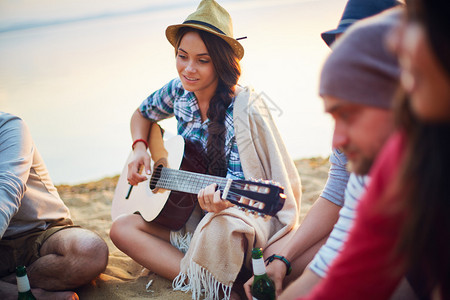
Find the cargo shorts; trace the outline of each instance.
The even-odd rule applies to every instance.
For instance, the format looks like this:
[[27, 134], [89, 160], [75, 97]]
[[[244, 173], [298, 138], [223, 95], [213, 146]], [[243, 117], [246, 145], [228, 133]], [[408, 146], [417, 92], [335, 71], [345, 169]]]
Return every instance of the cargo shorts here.
[[15, 272], [15, 268], [20, 265], [29, 266], [39, 258], [40, 258], [40, 249], [44, 242], [55, 233], [68, 228], [81, 227], [73, 225], [72, 221], [68, 219], [52, 225], [45, 230], [36, 230], [23, 233], [14, 236], [3, 238], [0, 242], [0, 278]]

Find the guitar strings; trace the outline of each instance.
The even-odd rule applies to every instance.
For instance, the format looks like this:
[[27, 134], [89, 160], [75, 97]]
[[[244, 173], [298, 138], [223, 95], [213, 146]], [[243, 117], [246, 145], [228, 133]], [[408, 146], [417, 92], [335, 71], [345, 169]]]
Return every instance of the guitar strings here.
[[[199, 189], [213, 183], [217, 183], [219, 187], [223, 187], [227, 184], [227, 179], [220, 177], [204, 174], [200, 174], [192, 172], [181, 170], [176, 170], [167, 168], [163, 168], [163, 170], [160, 178], [158, 181], [158, 186], [163, 187], [168, 185], [172, 185], [176, 187], [176, 185], [188, 186], [193, 185], [199, 187]], [[248, 189], [245, 187], [249, 184], [244, 184], [233, 181], [232, 186], [239, 189]], [[254, 191], [258, 190], [257, 186]], [[250, 187], [248, 190], [252, 190]]]
[[[165, 168], [162, 173], [158, 181], [157, 186], [164, 188], [172, 187], [173, 188], [184, 187], [190, 190], [199, 189], [203, 188], [210, 184], [214, 183], [218, 184], [218, 187], [223, 189], [226, 185], [229, 179], [209, 175], [201, 174], [196, 173], [192, 172], [169, 169]], [[249, 190], [258, 191], [258, 186], [254, 189], [250, 188], [248, 184], [244, 183], [240, 183], [233, 181], [231, 186], [238, 189], [245, 190]]]
[[213, 183], [217, 183], [221, 187], [226, 183], [226, 179], [209, 175], [200, 174], [188, 171], [178, 170], [163, 168], [161, 176], [157, 184], [157, 186], [164, 188], [181, 189], [181, 191], [185, 191], [186, 189], [190, 192], [195, 191], [196, 194], [200, 189], [205, 187]]
[[[160, 174], [153, 174], [156, 175], [160, 175], [160, 178], [152, 178], [152, 182], [157, 181], [156, 187], [159, 187], [171, 190], [175, 190], [183, 192], [189, 192], [195, 194], [197, 194], [199, 190], [213, 183], [218, 184], [218, 188], [222, 190], [226, 186], [228, 179], [220, 177], [181, 170], [177, 170], [163, 167]], [[233, 200], [247, 205], [257, 209], [261, 209], [265, 206], [264, 203], [256, 200], [243, 200], [241, 196], [237, 192], [230, 191], [228, 195], [233, 196], [230, 200]], [[232, 181], [232, 187], [243, 190], [256, 190], [248, 187], [250, 185], [243, 183], [239, 183]]]

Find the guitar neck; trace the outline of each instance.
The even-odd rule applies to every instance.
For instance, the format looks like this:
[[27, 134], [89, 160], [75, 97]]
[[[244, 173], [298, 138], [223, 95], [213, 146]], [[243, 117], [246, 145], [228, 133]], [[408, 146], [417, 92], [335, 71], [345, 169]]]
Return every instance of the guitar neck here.
[[227, 178], [203, 174], [196, 173], [188, 171], [172, 169], [163, 167], [156, 186], [160, 188], [170, 190], [189, 193], [193, 194], [197, 194], [200, 190], [214, 183], [218, 184], [218, 189], [223, 190], [227, 184], [228, 180]]

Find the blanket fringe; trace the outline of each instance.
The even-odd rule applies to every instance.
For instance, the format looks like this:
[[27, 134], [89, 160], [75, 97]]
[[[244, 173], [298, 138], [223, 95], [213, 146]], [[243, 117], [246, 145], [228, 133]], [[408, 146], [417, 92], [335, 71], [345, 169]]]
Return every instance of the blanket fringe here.
[[191, 240], [193, 235], [190, 231], [184, 234], [180, 231], [171, 231], [170, 234], [170, 243], [175, 247], [185, 254], [187, 251], [191, 242]]
[[204, 293], [204, 299], [213, 300], [220, 300], [220, 296], [223, 296], [222, 300], [229, 300], [232, 286], [228, 286], [216, 280], [212, 274], [207, 270], [193, 261], [192, 260], [186, 274], [181, 272], [172, 282], [172, 286], [174, 290], [179, 290], [185, 292], [192, 292], [192, 299], [197, 300], [201, 299], [201, 298]]

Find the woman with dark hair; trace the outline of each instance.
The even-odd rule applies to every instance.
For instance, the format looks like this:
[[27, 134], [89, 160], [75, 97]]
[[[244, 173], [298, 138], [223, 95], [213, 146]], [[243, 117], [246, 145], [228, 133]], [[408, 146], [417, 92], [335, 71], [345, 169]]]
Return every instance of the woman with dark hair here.
[[128, 167], [128, 181], [132, 186], [147, 180], [147, 176], [139, 174], [139, 170], [143, 165], [146, 175], [150, 175], [150, 157], [147, 148], [153, 137], [152, 123], [174, 116], [177, 120], [178, 133], [186, 140], [200, 144], [198, 152], [206, 153], [206, 174], [234, 179], [260, 178], [273, 180], [281, 184], [287, 197], [282, 210], [267, 222], [260, 218], [255, 218], [234, 207], [230, 202], [222, 200], [220, 191], [216, 191], [216, 183], [205, 187], [198, 192], [198, 202], [201, 209], [196, 209], [181, 231], [172, 231], [158, 224], [147, 222], [138, 214], [121, 215], [114, 220], [110, 233], [111, 239], [117, 247], [145, 267], [166, 278], [172, 280], [175, 290], [192, 291], [194, 298], [204, 297], [208, 299], [231, 298], [231, 289], [241, 271], [248, 267], [251, 261], [251, 251], [253, 247], [265, 247], [286, 234], [296, 225], [301, 191], [298, 173], [286, 150], [266, 104], [251, 88], [237, 86], [241, 71], [239, 63], [244, 53], [243, 46], [233, 37], [231, 19], [228, 13], [214, 1], [203, 0], [195, 11], [181, 24], [169, 26], [166, 31], [167, 38], [175, 49], [178, 77], [148, 97], [133, 115], [131, 121], [131, 132], [133, 140], [133, 158]]
[[326, 279], [304, 299], [388, 299], [404, 274], [420, 299], [450, 299], [450, 199], [446, 190], [450, 185], [450, 155], [450, 36], [448, 32], [450, 25], [450, 5], [447, 1], [407, 0], [406, 12], [403, 22], [388, 38], [388, 43], [398, 58], [402, 68], [401, 81], [405, 94], [396, 104], [398, 130], [388, 141], [371, 172], [372, 180], [358, 210], [356, 222], [343, 251], [331, 267]]
[[416, 291], [421, 299], [450, 299], [450, 198], [446, 190], [450, 183], [449, 173], [450, 165], [450, 38], [448, 32], [450, 25], [450, 4], [446, 1], [413, 0], [407, 2], [408, 7], [404, 23], [389, 37], [390, 46], [397, 55], [402, 69], [402, 85], [407, 95], [398, 102], [397, 113], [400, 127], [403, 131], [406, 141], [398, 176], [394, 188], [401, 189], [403, 200], [397, 208], [407, 215], [401, 227], [399, 242], [397, 244], [396, 253], [404, 255], [404, 268], [408, 270], [408, 277], [414, 287], [420, 287]]

